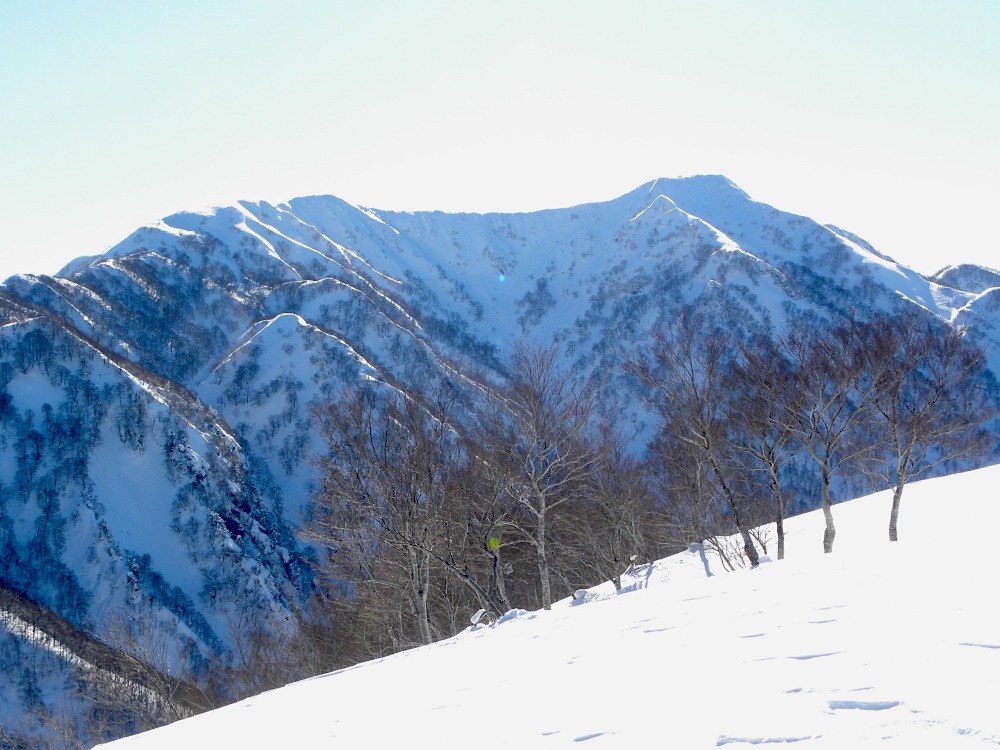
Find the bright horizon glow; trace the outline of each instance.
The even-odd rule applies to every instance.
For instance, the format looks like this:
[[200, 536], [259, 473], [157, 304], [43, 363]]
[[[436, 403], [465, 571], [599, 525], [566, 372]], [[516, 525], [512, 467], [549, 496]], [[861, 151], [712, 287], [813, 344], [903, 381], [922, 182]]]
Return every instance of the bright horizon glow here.
[[836, 3], [649, 0], [487, 4], [438, 0], [417, 5], [383, 0], [348, 7], [316, 0], [260, 0], [142, 4], [113, 0], [74, 5], [41, 0], [0, 10], [0, 222], [4, 232], [0, 279], [15, 273], [53, 273], [73, 258], [104, 252], [140, 226], [172, 213], [245, 199], [278, 202], [308, 194], [332, 194], [354, 203], [387, 210], [528, 211], [612, 199], [654, 178], [723, 173], [757, 200], [853, 231], [893, 258], [926, 274], [959, 261], [1000, 266], [992, 221], [1000, 201], [1000, 87], [999, 4], [986, 0], [958, 0], [947, 7], [923, 2]]

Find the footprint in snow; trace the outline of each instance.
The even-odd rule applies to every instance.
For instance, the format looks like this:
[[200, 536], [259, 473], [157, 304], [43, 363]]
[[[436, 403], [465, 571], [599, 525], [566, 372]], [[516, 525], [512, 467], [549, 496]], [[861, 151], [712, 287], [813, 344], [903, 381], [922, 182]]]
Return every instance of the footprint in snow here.
[[574, 738], [573, 742], [582, 742], [593, 739], [609, 734], [609, 732], [599, 732], [595, 733], [584, 735]]
[[778, 744], [793, 743], [815, 739], [821, 736], [768, 737], [738, 737], [720, 736], [716, 742], [716, 747], [732, 744], [744, 744], [755, 745]]
[[802, 661], [832, 656], [842, 653], [840, 650], [835, 652], [820, 653], [800, 655], [794, 655], [786, 658]]
[[756, 660], [757, 661], [767, 661], [779, 659], [789, 659], [799, 661], [804, 661], [837, 655], [843, 653], [842, 651], [832, 652], [785, 656], [781, 657], [777, 656], [764, 657]]
[[828, 703], [830, 710], [855, 710], [878, 711], [887, 710], [901, 705], [901, 701], [862, 701], [840, 700], [830, 700]]

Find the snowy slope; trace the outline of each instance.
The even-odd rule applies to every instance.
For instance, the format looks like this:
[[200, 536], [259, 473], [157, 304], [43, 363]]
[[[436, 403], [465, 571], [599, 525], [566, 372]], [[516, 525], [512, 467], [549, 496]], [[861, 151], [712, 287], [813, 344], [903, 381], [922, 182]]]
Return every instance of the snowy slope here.
[[[643, 449], [651, 418], [615, 367], [621, 355], [647, 346], [647, 329], [674, 316], [684, 305], [697, 305], [720, 326], [748, 334], [780, 330], [789, 319], [867, 315], [913, 305], [971, 329], [977, 340], [993, 345], [991, 367], [1000, 373], [1000, 293], [987, 270], [961, 267], [974, 284], [958, 284], [953, 272], [930, 280], [895, 263], [855, 235], [755, 201], [723, 176], [653, 180], [614, 200], [524, 214], [403, 213], [355, 206], [329, 195], [300, 198], [276, 205], [256, 201], [176, 214], [138, 230], [106, 253], [71, 263], [57, 276], [14, 276], [0, 287], [0, 546], [0, 581], [102, 638], [112, 618], [155, 622], [178, 651], [188, 642], [223, 662], [232, 655], [232, 621], [245, 612], [272, 630], [287, 627], [289, 611], [309, 593], [308, 550], [297, 535], [317, 476], [307, 457], [319, 447], [309, 409], [363, 378], [402, 388], [422, 378], [472, 392], [471, 380], [503, 382], [504, 358], [517, 337], [559, 342], [565, 363], [582, 381], [603, 374], [601, 406]], [[18, 656], [0, 657], [0, 674], [16, 693]]]
[[911, 485], [904, 498], [900, 543], [889, 544], [885, 530], [889, 499], [884, 492], [837, 506], [838, 536], [834, 555], [821, 554], [822, 517], [814, 512], [789, 520], [787, 560], [763, 563], [758, 569], [724, 572], [713, 554], [692, 550], [661, 561], [631, 577], [631, 590], [615, 595], [608, 583], [547, 612], [515, 612], [495, 625], [468, 630], [449, 640], [302, 682], [141, 735], [105, 745], [122, 750], [164, 750], [182, 747], [298, 748], [355, 747], [465, 747], [481, 745], [526, 748], [568, 747], [580, 742], [595, 748], [745, 748], [768, 744], [793, 744], [797, 748], [974, 748], [1000, 745], [1000, 642], [992, 544], [1000, 514], [991, 489], [1000, 481], [1000, 469], [991, 468]]
[[[331, 196], [302, 197], [279, 205], [244, 201], [232, 206], [176, 214], [138, 231], [99, 258], [67, 267], [64, 278], [14, 277], [7, 286], [23, 298], [52, 311], [107, 347], [184, 386], [224, 417], [263, 460], [295, 525], [313, 475], [303, 460], [311, 439], [306, 432], [308, 405], [361, 376], [406, 383], [415, 371], [449, 376], [456, 367], [489, 379], [503, 378], [502, 359], [517, 336], [558, 342], [580, 378], [609, 371], [620, 352], [643, 346], [647, 329], [692, 303], [710, 311], [720, 325], [757, 333], [780, 329], [790, 315], [828, 317], [916, 304], [948, 321], [961, 318], [993, 341], [1000, 335], [995, 312], [973, 293], [937, 284], [893, 262], [850, 233], [759, 203], [722, 176], [653, 180], [614, 200], [526, 214], [403, 213], [358, 207]], [[620, 382], [605, 383], [606, 409], [624, 423], [641, 429], [648, 421]], [[277, 356], [286, 364], [260, 368], [254, 363]], [[284, 337], [291, 319], [301, 321], [300, 329]], [[275, 366], [285, 369], [275, 386]]]

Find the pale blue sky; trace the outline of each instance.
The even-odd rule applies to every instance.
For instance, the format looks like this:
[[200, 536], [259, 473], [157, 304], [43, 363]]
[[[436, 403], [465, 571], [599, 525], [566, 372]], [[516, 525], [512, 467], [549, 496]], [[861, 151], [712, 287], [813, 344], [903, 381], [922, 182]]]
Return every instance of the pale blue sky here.
[[243, 198], [277, 200], [328, 192], [357, 203], [386, 209], [529, 210], [612, 198], [654, 177], [723, 172], [757, 199], [855, 231], [887, 253], [925, 273], [961, 260], [1000, 266], [1000, 244], [992, 226], [1000, 213], [1000, 3], [995, 0], [899, 1], [810, 0], [418, 1], [265, 0], [138, 2], [131, 0], [0, 0], [0, 279], [17, 272], [51, 273], [76, 256], [103, 252], [139, 225], [174, 212]]

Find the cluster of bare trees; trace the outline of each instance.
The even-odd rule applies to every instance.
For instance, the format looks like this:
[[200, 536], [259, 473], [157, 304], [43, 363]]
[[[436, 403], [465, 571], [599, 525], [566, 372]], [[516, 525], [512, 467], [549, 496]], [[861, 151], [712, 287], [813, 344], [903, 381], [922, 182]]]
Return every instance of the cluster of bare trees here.
[[[964, 332], [915, 313], [822, 325], [799, 324], [779, 338], [748, 340], [717, 329], [704, 316], [692, 311], [651, 332], [648, 350], [623, 361], [659, 422], [644, 458], [636, 457], [599, 417], [598, 388], [582, 386], [560, 366], [558, 349], [520, 342], [510, 355], [510, 381], [504, 388], [485, 388], [473, 404], [446, 387], [399, 390], [380, 384], [362, 384], [315, 414], [328, 453], [319, 460], [324, 481], [312, 504], [311, 536], [324, 556], [319, 565], [334, 628], [368, 657], [431, 641], [462, 629], [476, 609], [498, 616], [513, 608], [543, 606], [601, 578], [622, 585], [621, 575], [633, 557], [646, 560], [707, 539], [729, 565], [756, 564], [767, 543], [758, 528], [775, 523], [778, 559], [784, 557], [784, 520], [790, 498], [805, 492], [818, 498], [825, 514], [824, 551], [831, 552], [835, 537], [833, 499], [847, 487], [894, 488], [889, 535], [896, 540], [900, 501], [905, 485], [944, 462], [973, 457], [987, 449], [990, 436], [980, 425], [997, 415], [982, 350], [970, 344]], [[725, 537], [737, 532], [738, 549], [725, 549]]]
[[[833, 500], [846, 487], [894, 488], [889, 537], [896, 540], [900, 499], [906, 484], [944, 462], [973, 457], [988, 447], [989, 433], [979, 427], [997, 414], [981, 348], [970, 345], [963, 330], [939, 324], [916, 313], [823, 325], [799, 324], [779, 338], [747, 340], [717, 328], [693, 311], [650, 333], [648, 350], [623, 362], [658, 419], [658, 430], [641, 459], [599, 418], [598, 388], [583, 386], [561, 367], [557, 348], [519, 342], [508, 361], [511, 378], [504, 388], [483, 387], [473, 403], [445, 386], [404, 390], [363, 383], [314, 415], [328, 452], [319, 460], [324, 483], [312, 502], [311, 538], [322, 552], [323, 589], [339, 649], [352, 642], [360, 659], [449, 636], [467, 625], [469, 613], [482, 609], [496, 617], [513, 608], [547, 607], [579, 586], [603, 579], [620, 586], [630, 559], [646, 560], [707, 540], [728, 565], [757, 564], [767, 540], [758, 529], [775, 523], [778, 559], [784, 557], [784, 520], [790, 499], [805, 493], [818, 498], [825, 515], [824, 550], [832, 552], [835, 535]], [[741, 540], [737, 548], [725, 547], [733, 532]]]
[[580, 387], [559, 367], [558, 350], [521, 343], [512, 351], [510, 383], [503, 389], [484, 388], [477, 403], [462, 402], [448, 386], [404, 392], [365, 383], [315, 414], [328, 453], [320, 461], [324, 482], [312, 503], [311, 537], [326, 554], [320, 566], [330, 584], [326, 588], [335, 610], [350, 621], [351, 639], [360, 637], [376, 654], [447, 636], [467, 626], [469, 615], [480, 609], [498, 617], [513, 608], [544, 607], [600, 576], [618, 582], [632, 555], [646, 558], [666, 551], [654, 532], [658, 523], [655, 499], [643, 472], [609, 431], [598, 428], [594, 390]]
[[906, 484], [946, 462], [978, 456], [990, 447], [991, 434], [980, 426], [996, 416], [995, 395], [981, 348], [970, 344], [963, 329], [950, 327], [915, 311], [861, 322], [850, 320], [830, 325], [797, 325], [780, 338], [745, 341], [713, 328], [705, 316], [690, 312], [653, 333], [650, 351], [627, 360], [627, 368], [645, 388], [646, 397], [660, 417], [660, 435], [651, 447], [671, 501], [709, 510], [699, 519], [713, 525], [711, 510], [721, 508], [741, 534], [746, 558], [754, 565], [758, 560], [751, 529], [762, 522], [776, 522], [779, 560], [784, 556], [784, 516], [789, 492], [803, 490], [801, 480], [788, 484], [791, 464], [809, 465], [826, 521], [823, 542], [825, 552], [832, 552], [836, 531], [832, 509], [832, 490], [838, 480], [893, 491], [888, 538], [897, 540], [900, 501]]

